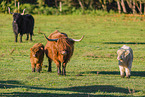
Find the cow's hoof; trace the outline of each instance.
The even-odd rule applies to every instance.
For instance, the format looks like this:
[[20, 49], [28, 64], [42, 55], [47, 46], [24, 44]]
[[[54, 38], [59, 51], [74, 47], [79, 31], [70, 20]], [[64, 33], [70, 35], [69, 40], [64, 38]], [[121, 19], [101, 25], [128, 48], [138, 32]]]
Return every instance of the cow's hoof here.
[[126, 76], [122, 75], [121, 74], [121, 78], [124, 78]]
[[35, 68], [34, 69], [33, 67], [32, 72], [35, 72]]
[[53, 72], [49, 70], [48, 70], [47, 72]]
[[52, 72], [52, 69], [48, 69], [48, 72]]
[[58, 73], [58, 75], [63, 75], [60, 73]]
[[37, 69], [37, 72], [41, 73], [40, 72], [41, 69]]
[[66, 76], [66, 73], [61, 74], [64, 76]]
[[130, 76], [126, 76], [126, 78], [130, 78]]

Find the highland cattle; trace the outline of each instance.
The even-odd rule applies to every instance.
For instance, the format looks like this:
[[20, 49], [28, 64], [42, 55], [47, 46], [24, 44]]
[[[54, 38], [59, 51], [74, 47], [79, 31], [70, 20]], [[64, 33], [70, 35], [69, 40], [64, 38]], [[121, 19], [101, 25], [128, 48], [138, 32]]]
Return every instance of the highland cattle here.
[[117, 58], [119, 62], [119, 66], [120, 72], [121, 77], [125, 77], [125, 73], [126, 73], [126, 77], [129, 78], [130, 78], [131, 74], [131, 70], [133, 59], [133, 52], [131, 48], [125, 45], [124, 45], [117, 51], [118, 57]]
[[26, 40], [28, 40], [29, 38], [29, 33], [30, 35], [30, 40], [32, 41], [32, 38], [34, 26], [34, 19], [32, 15], [28, 14], [24, 15], [25, 8], [23, 11], [23, 13], [19, 14], [21, 13], [12, 13], [10, 12], [10, 8], [7, 9], [9, 9], [9, 13], [12, 14], [13, 14], [13, 20], [12, 24], [13, 28], [13, 31], [15, 35], [15, 42], [17, 42], [17, 38], [19, 33], [20, 33], [20, 42], [22, 42], [22, 38], [23, 34], [27, 34], [27, 36]]
[[36, 71], [39, 72], [41, 71], [44, 57], [44, 47], [42, 43], [37, 43], [31, 48], [30, 49], [31, 53], [30, 54], [30, 58], [32, 70], [32, 72], [35, 72], [35, 68], [36, 66]]
[[[62, 33], [57, 30], [55, 32], [50, 34], [48, 38], [45, 35], [46, 40], [47, 38], [47, 43], [45, 47], [45, 51], [46, 55], [48, 58], [49, 63], [48, 72], [49, 72], [53, 71], [51, 69], [51, 65], [52, 61], [54, 61], [57, 67], [57, 71], [58, 75], [66, 75], [66, 66], [68, 62], [73, 54], [74, 49], [74, 45], [75, 41], [80, 41], [84, 38], [82, 36], [82, 38], [78, 40], [69, 38], [66, 33]], [[61, 64], [62, 66], [62, 73], [61, 70]]]

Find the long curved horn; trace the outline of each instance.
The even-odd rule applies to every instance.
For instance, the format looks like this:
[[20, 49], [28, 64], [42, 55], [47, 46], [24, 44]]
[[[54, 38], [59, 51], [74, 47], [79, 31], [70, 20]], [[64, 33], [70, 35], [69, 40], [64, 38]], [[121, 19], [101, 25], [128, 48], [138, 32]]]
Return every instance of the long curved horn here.
[[20, 14], [23, 15], [24, 15], [24, 13], [26, 9], [25, 10], [24, 8], [23, 13]]
[[72, 39], [70, 38], [71, 41], [79, 42], [80, 41], [84, 38], [84, 34], [81, 39]]
[[51, 39], [47, 38], [45, 34], [44, 33], [45, 38], [49, 41], [57, 41], [59, 39]]
[[10, 12], [10, 8], [8, 7], [9, 14], [14, 14]]

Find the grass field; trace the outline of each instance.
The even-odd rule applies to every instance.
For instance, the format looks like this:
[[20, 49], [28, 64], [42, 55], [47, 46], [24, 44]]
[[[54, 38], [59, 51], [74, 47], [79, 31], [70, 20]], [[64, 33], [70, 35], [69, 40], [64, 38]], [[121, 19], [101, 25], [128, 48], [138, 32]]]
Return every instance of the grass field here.
[[[35, 20], [35, 24], [33, 40], [32, 42], [25, 40], [26, 35], [23, 36], [23, 43], [14, 43], [14, 34], [12, 30], [12, 16], [7, 14], [0, 14], [0, 78], [0, 96], [7, 97], [11, 96], [24, 97], [41, 97], [45, 96], [50, 97], [83, 97], [108, 96], [112, 97], [121, 96], [145, 96], [145, 16], [139, 16], [119, 15], [117, 14], [113, 15], [109, 14], [106, 16], [91, 16], [87, 15], [77, 16], [66, 15], [58, 16], [48, 16], [34, 15]], [[46, 67], [43, 67], [41, 73], [31, 73], [31, 65], [29, 56], [30, 54], [30, 49], [35, 43], [42, 42], [45, 46], [46, 42], [47, 42], [42, 33], [45, 33], [47, 36], [56, 30], [67, 33], [70, 38], [78, 39], [85, 35], [83, 41], [75, 43], [75, 48], [74, 53], [66, 68], [66, 76], [57, 76], [56, 66], [53, 62], [52, 67], [52, 73], [48, 73]], [[134, 52], [134, 59], [132, 69], [132, 75], [130, 79], [120, 77], [118, 64], [117, 57], [117, 50], [125, 44], [131, 47]], [[47, 58], [45, 57], [43, 65], [47, 65]]]

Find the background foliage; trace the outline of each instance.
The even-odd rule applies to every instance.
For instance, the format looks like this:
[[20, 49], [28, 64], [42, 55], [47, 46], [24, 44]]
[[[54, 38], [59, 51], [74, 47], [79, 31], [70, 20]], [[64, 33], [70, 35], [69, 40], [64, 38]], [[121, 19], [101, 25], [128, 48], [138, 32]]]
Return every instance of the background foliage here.
[[[122, 13], [130, 13], [137, 14], [135, 13], [141, 14], [145, 14], [145, 0], [4, 0], [0, 1], [0, 13], [7, 13], [7, 7], [9, 7], [11, 8], [13, 12], [22, 12], [23, 9], [26, 8], [27, 13], [36, 14], [54, 15], [63, 14], [91, 14], [95, 12], [96, 10], [100, 10], [108, 12], [112, 11]], [[18, 9], [18, 2], [20, 3], [20, 7]]]

